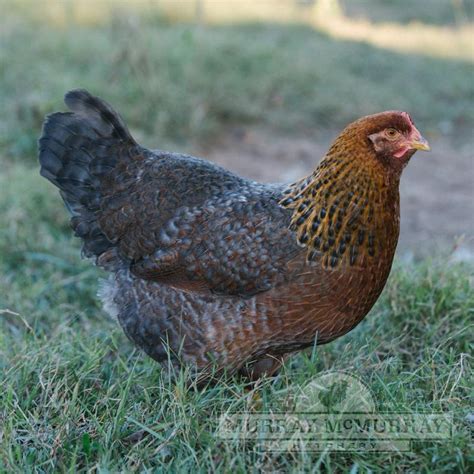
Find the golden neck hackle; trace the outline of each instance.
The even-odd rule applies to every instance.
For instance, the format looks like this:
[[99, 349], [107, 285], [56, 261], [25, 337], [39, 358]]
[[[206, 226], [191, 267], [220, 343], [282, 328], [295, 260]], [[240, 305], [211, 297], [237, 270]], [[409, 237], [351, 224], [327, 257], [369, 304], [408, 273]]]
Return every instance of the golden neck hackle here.
[[378, 260], [385, 254], [391, 258], [395, 250], [399, 232], [399, 204], [398, 179], [387, 174], [383, 167], [374, 156], [368, 156], [366, 150], [355, 151], [340, 144], [336, 141], [320, 164], [311, 175], [289, 186], [280, 204], [285, 207], [293, 210], [290, 228], [296, 232], [298, 244], [307, 248], [307, 261], [319, 260], [324, 268], [337, 268], [344, 265], [365, 267]]

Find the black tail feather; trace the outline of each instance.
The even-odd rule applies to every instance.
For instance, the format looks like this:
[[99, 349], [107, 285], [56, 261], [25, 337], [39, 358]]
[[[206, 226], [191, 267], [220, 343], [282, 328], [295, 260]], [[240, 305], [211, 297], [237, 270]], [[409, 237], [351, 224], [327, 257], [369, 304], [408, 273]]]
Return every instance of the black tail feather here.
[[133, 138], [130, 134], [124, 122], [120, 116], [109, 104], [102, 100], [91, 95], [88, 91], [81, 89], [78, 89], [67, 92], [65, 96], [65, 102], [69, 109], [78, 115], [87, 117], [88, 121], [104, 136], [109, 136], [132, 144], [136, 144]]
[[83, 253], [87, 256], [99, 256], [114, 245], [101, 231], [97, 222], [97, 214], [100, 208], [100, 196], [101, 177], [111, 171], [116, 166], [119, 154], [115, 150], [125, 147], [132, 147], [137, 145], [120, 116], [105, 102], [84, 90], [72, 90], [65, 95], [65, 103], [72, 112], [60, 112], [49, 115], [44, 122], [42, 135], [39, 141], [39, 159], [41, 166], [40, 174], [60, 189], [60, 193], [73, 217], [71, 222], [77, 236], [84, 240]]

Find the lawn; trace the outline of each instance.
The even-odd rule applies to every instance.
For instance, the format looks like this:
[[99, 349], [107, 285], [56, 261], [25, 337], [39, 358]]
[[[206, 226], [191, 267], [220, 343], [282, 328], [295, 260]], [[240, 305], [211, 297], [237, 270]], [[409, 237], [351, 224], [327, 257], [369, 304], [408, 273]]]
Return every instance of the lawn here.
[[[467, 61], [391, 52], [363, 43], [336, 40], [307, 27], [259, 25], [198, 27], [168, 24], [157, 18], [115, 16], [105, 24], [56, 26], [12, 7], [1, 21], [1, 34], [0, 117], [0, 376], [0, 472], [113, 472], [139, 470], [182, 472], [322, 471], [327, 472], [472, 472], [472, 389], [474, 382], [471, 371], [474, 304], [474, 269], [467, 263], [456, 263], [447, 255], [416, 263], [396, 262], [384, 293], [365, 321], [354, 331], [333, 343], [293, 357], [277, 379], [265, 379], [253, 389], [233, 378], [202, 390], [187, 386], [185, 372], [173, 384], [153, 361], [134, 350], [114, 320], [108, 318], [96, 300], [97, 280], [107, 275], [80, 259], [79, 242], [71, 236], [66, 212], [55, 189], [39, 176], [35, 150], [43, 115], [61, 107], [63, 92], [79, 85], [105, 97], [123, 111], [137, 139], [147, 145], [191, 151], [196, 144], [211, 143], [232, 124], [254, 124], [282, 134], [310, 135], [326, 127], [340, 127], [357, 116], [388, 108], [416, 110], [417, 118], [436, 136], [450, 124], [461, 137], [474, 125], [472, 65]], [[231, 412], [264, 412], [274, 409], [295, 387], [304, 386], [321, 372], [340, 369], [360, 377], [372, 391], [379, 411], [451, 413], [454, 421], [453, 437], [442, 442], [414, 442], [410, 452], [369, 453], [263, 452], [255, 445], [221, 440], [215, 435], [220, 414]]]

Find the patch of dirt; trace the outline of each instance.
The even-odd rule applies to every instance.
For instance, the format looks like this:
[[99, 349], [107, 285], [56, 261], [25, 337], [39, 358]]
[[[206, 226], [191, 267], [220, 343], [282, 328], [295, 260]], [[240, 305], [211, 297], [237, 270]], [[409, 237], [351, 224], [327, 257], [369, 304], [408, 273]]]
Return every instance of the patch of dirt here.
[[[445, 136], [428, 137], [433, 151], [429, 153], [417, 152], [402, 176], [401, 189], [401, 231], [398, 253], [404, 257], [421, 256], [454, 250], [455, 258], [474, 261], [474, 136], [453, 139]], [[338, 131], [320, 132], [315, 139], [278, 136], [267, 131], [240, 128], [230, 130], [208, 149], [201, 149], [201, 155], [243, 176], [266, 182], [291, 182], [311, 172], [327, 150]]]

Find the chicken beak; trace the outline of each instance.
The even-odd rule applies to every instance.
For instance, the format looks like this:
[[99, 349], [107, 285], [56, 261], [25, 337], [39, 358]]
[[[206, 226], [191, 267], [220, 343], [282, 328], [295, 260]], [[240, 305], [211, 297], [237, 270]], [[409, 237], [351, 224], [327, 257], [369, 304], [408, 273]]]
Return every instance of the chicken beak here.
[[424, 151], [429, 151], [432, 149], [431, 148], [428, 142], [423, 136], [419, 135], [410, 141], [410, 146], [412, 149]]

